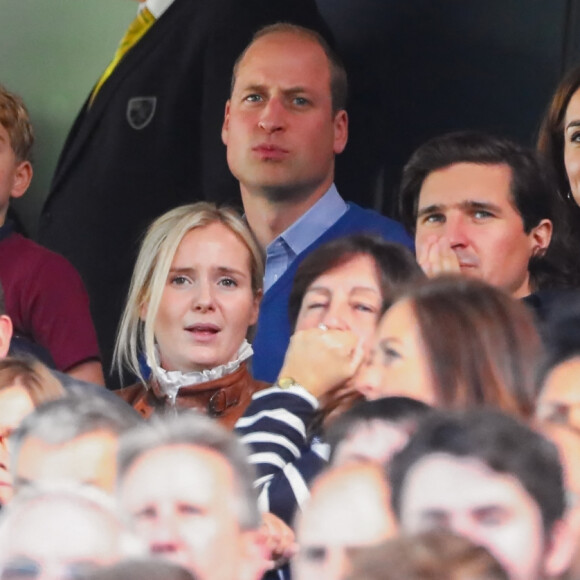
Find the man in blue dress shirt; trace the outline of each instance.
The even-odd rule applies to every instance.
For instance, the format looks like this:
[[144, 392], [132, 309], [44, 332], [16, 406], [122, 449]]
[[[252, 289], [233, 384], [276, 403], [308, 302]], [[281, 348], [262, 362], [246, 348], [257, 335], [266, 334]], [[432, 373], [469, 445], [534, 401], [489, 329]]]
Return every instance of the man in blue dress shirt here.
[[261, 29], [235, 63], [231, 96], [226, 106], [222, 137], [227, 147], [228, 166], [239, 182], [247, 221], [266, 254], [265, 292], [254, 343], [254, 375], [261, 380], [274, 381], [281, 366], [291, 332], [287, 311], [288, 297], [297, 266], [306, 254], [325, 242], [341, 236], [362, 232], [377, 233], [386, 239], [412, 247], [412, 241], [400, 224], [375, 212], [344, 201], [334, 185], [335, 156], [345, 149], [348, 136], [348, 118], [346, 110], [347, 86], [346, 72], [337, 55], [317, 33], [295, 25], [277, 24]]

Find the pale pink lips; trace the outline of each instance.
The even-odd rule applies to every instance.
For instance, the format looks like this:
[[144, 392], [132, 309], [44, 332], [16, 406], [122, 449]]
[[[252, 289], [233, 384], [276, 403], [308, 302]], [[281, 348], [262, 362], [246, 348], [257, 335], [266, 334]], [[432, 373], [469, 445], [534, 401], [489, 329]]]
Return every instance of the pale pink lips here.
[[280, 147], [274, 145], [266, 144], [262, 144], [251, 148], [261, 159], [266, 160], [280, 160], [286, 157], [288, 153], [288, 151]]
[[194, 336], [196, 340], [204, 342], [213, 340], [216, 335], [221, 331], [220, 327], [214, 324], [204, 323], [190, 325], [184, 329]]

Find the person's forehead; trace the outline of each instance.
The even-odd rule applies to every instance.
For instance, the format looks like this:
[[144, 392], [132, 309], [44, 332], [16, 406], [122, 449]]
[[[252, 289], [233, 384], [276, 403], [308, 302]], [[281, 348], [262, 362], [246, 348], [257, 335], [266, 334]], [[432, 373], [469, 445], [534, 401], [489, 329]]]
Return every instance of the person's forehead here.
[[330, 75], [330, 66], [326, 55], [323, 49], [314, 39], [299, 33], [284, 31], [268, 33], [254, 41], [248, 49], [239, 63], [236, 74], [236, 88], [248, 83], [270, 82], [274, 80], [287, 84], [289, 89], [308, 81], [308, 72], [315, 69], [318, 77], [322, 76], [322, 80], [328, 79]]
[[318, 292], [325, 290], [330, 292], [341, 289], [350, 292], [369, 292], [380, 293], [380, 284], [375, 261], [368, 255], [360, 254], [354, 256], [350, 259], [320, 274], [308, 287], [306, 292]]
[[459, 204], [467, 202], [486, 202], [513, 206], [511, 189], [512, 171], [508, 164], [483, 164], [464, 162], [459, 162], [430, 172], [425, 178], [420, 189], [418, 203], [419, 209], [435, 204], [450, 205]]
[[445, 511], [472, 511], [482, 507], [503, 506], [519, 511], [529, 509], [538, 510], [537, 504], [514, 475], [495, 471], [479, 459], [471, 457], [459, 457], [443, 453], [433, 453], [425, 456], [412, 465], [405, 478], [402, 497], [403, 509], [407, 508], [413, 511], [423, 511], [431, 509], [439, 509]]
[[300, 529], [302, 538], [321, 538], [327, 534], [339, 542], [346, 538], [356, 535], [358, 527], [382, 529], [388, 510], [388, 489], [384, 480], [381, 476], [379, 466], [369, 463], [359, 463], [332, 468], [321, 477], [312, 489], [312, 494], [302, 516]]
[[0, 143], [7, 144], [5, 145], [11, 146], [11, 141], [10, 134], [8, 130], [4, 124], [0, 122]]
[[224, 488], [233, 489], [233, 470], [224, 456], [209, 448], [192, 444], [175, 444], [162, 446], [148, 450], [135, 460], [128, 470], [123, 478], [122, 485], [144, 489], [144, 483], [150, 493], [161, 493], [170, 490], [176, 493], [195, 493], [202, 492], [209, 497], [215, 495]]
[[16, 379], [14, 383], [0, 390], [0, 430], [8, 425], [15, 428], [26, 415], [34, 410], [34, 404], [26, 388]]
[[89, 431], [62, 443], [53, 443], [47, 442], [38, 437], [31, 435], [23, 440], [19, 458], [29, 457], [36, 457], [36, 460], [55, 461], [55, 457], [64, 462], [83, 459], [88, 455], [101, 454], [106, 451], [111, 453], [115, 452], [118, 439], [118, 435], [109, 430], [103, 429], [99, 429], [94, 431]]
[[577, 355], [569, 359], [565, 360], [554, 367], [547, 375], [542, 392], [540, 397], [541, 401], [552, 401], [564, 403], [571, 405], [580, 405], [580, 390], [575, 387], [580, 381], [580, 356]]
[[70, 499], [48, 497], [32, 501], [21, 509], [17, 515], [9, 524], [5, 549], [7, 554], [20, 554], [38, 558], [89, 558], [116, 552], [116, 545], [121, 526], [113, 517], [96, 507], [83, 502]]

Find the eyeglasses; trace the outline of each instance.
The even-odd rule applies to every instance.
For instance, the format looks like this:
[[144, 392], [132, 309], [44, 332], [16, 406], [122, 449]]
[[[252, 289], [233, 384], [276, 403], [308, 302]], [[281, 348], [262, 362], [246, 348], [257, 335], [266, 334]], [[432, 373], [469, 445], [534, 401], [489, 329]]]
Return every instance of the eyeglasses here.
[[87, 561], [73, 562], [66, 563], [52, 562], [48, 567], [46, 562], [42, 563], [29, 558], [22, 557], [9, 560], [2, 565], [0, 573], [0, 580], [35, 580], [43, 575], [44, 571], [49, 568], [51, 578], [57, 578], [60, 580], [81, 580], [85, 578], [86, 574], [98, 567], [96, 563]]

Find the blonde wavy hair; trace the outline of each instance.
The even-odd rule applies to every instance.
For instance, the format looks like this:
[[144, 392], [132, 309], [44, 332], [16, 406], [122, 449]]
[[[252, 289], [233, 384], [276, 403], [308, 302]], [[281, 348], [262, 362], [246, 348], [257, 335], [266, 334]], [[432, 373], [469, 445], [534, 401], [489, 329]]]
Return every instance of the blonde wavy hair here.
[[[145, 382], [139, 359], [140, 354], [144, 353], [148, 360], [155, 360], [155, 347], [154, 324], [170, 268], [179, 245], [187, 233], [194, 229], [208, 226], [215, 223], [225, 225], [248, 248], [250, 255], [251, 285], [254, 296], [261, 294], [263, 285], [264, 263], [263, 255], [254, 237], [245, 222], [234, 209], [227, 207], [219, 207], [205, 201], [178, 207], [164, 214], [155, 220], [148, 229], [141, 246], [134, 270], [126, 304], [120, 323], [114, 353], [114, 367], [121, 376], [125, 367]], [[144, 320], [141, 314], [146, 310]]]

